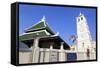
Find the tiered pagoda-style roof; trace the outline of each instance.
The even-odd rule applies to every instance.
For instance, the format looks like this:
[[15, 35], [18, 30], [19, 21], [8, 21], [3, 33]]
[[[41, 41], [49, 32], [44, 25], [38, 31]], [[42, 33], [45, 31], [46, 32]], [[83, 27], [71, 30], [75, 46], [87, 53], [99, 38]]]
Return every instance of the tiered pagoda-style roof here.
[[35, 37], [40, 37], [54, 35], [55, 34], [50, 28], [46, 22], [44, 15], [43, 18], [39, 21], [40, 22], [36, 24], [29, 28], [25, 30], [25, 34], [24, 32], [21, 36], [20, 34], [19, 40], [22, 41], [31, 39]]

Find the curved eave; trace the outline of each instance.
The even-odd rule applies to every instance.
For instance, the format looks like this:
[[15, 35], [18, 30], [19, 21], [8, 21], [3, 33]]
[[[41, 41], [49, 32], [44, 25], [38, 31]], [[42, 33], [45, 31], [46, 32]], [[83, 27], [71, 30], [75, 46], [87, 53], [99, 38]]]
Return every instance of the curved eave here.
[[20, 36], [19, 37], [19, 41], [23, 41], [32, 39], [36, 37], [40, 37], [47, 36], [47, 33], [46, 35], [45, 31], [40, 32], [30, 33], [28, 33], [24, 34]]
[[43, 27], [43, 28], [36, 29], [29, 31], [25, 31], [26, 33], [38, 31], [44, 30], [48, 30], [46, 31], [48, 32], [52, 35], [56, 34], [51, 30], [51, 29], [47, 27]]

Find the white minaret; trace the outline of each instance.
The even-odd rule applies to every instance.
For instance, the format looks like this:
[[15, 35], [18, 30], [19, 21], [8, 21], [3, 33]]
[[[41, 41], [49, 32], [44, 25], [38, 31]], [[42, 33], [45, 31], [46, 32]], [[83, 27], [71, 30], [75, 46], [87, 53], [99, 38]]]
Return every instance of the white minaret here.
[[80, 14], [76, 19], [77, 23], [77, 37], [78, 35], [77, 43], [77, 47], [78, 51], [80, 51], [84, 52], [85, 51], [86, 53], [87, 49], [87, 48], [91, 50], [91, 45], [92, 47], [91, 43], [92, 39], [90, 34], [89, 27], [88, 26], [86, 17], [81, 13]]

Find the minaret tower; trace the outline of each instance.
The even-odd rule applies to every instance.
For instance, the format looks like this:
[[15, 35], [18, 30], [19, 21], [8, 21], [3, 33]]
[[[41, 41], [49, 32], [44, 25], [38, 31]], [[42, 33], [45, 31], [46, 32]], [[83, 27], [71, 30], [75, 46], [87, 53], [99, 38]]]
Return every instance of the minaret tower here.
[[77, 18], [76, 17], [77, 25], [77, 37], [78, 35], [77, 43], [77, 47], [78, 51], [85, 52], [86, 52], [88, 48], [90, 51], [92, 46], [91, 43], [92, 39], [90, 34], [89, 27], [88, 26], [86, 17], [85, 17], [81, 12]]

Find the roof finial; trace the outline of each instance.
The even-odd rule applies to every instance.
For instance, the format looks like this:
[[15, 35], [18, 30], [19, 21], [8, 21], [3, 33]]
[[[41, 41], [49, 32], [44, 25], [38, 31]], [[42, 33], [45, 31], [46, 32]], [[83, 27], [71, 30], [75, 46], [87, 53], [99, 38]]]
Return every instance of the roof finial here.
[[82, 15], [81, 11], [80, 14], [81, 15]]
[[42, 17], [41, 21], [45, 21], [45, 16], [43, 16], [43, 19]]

